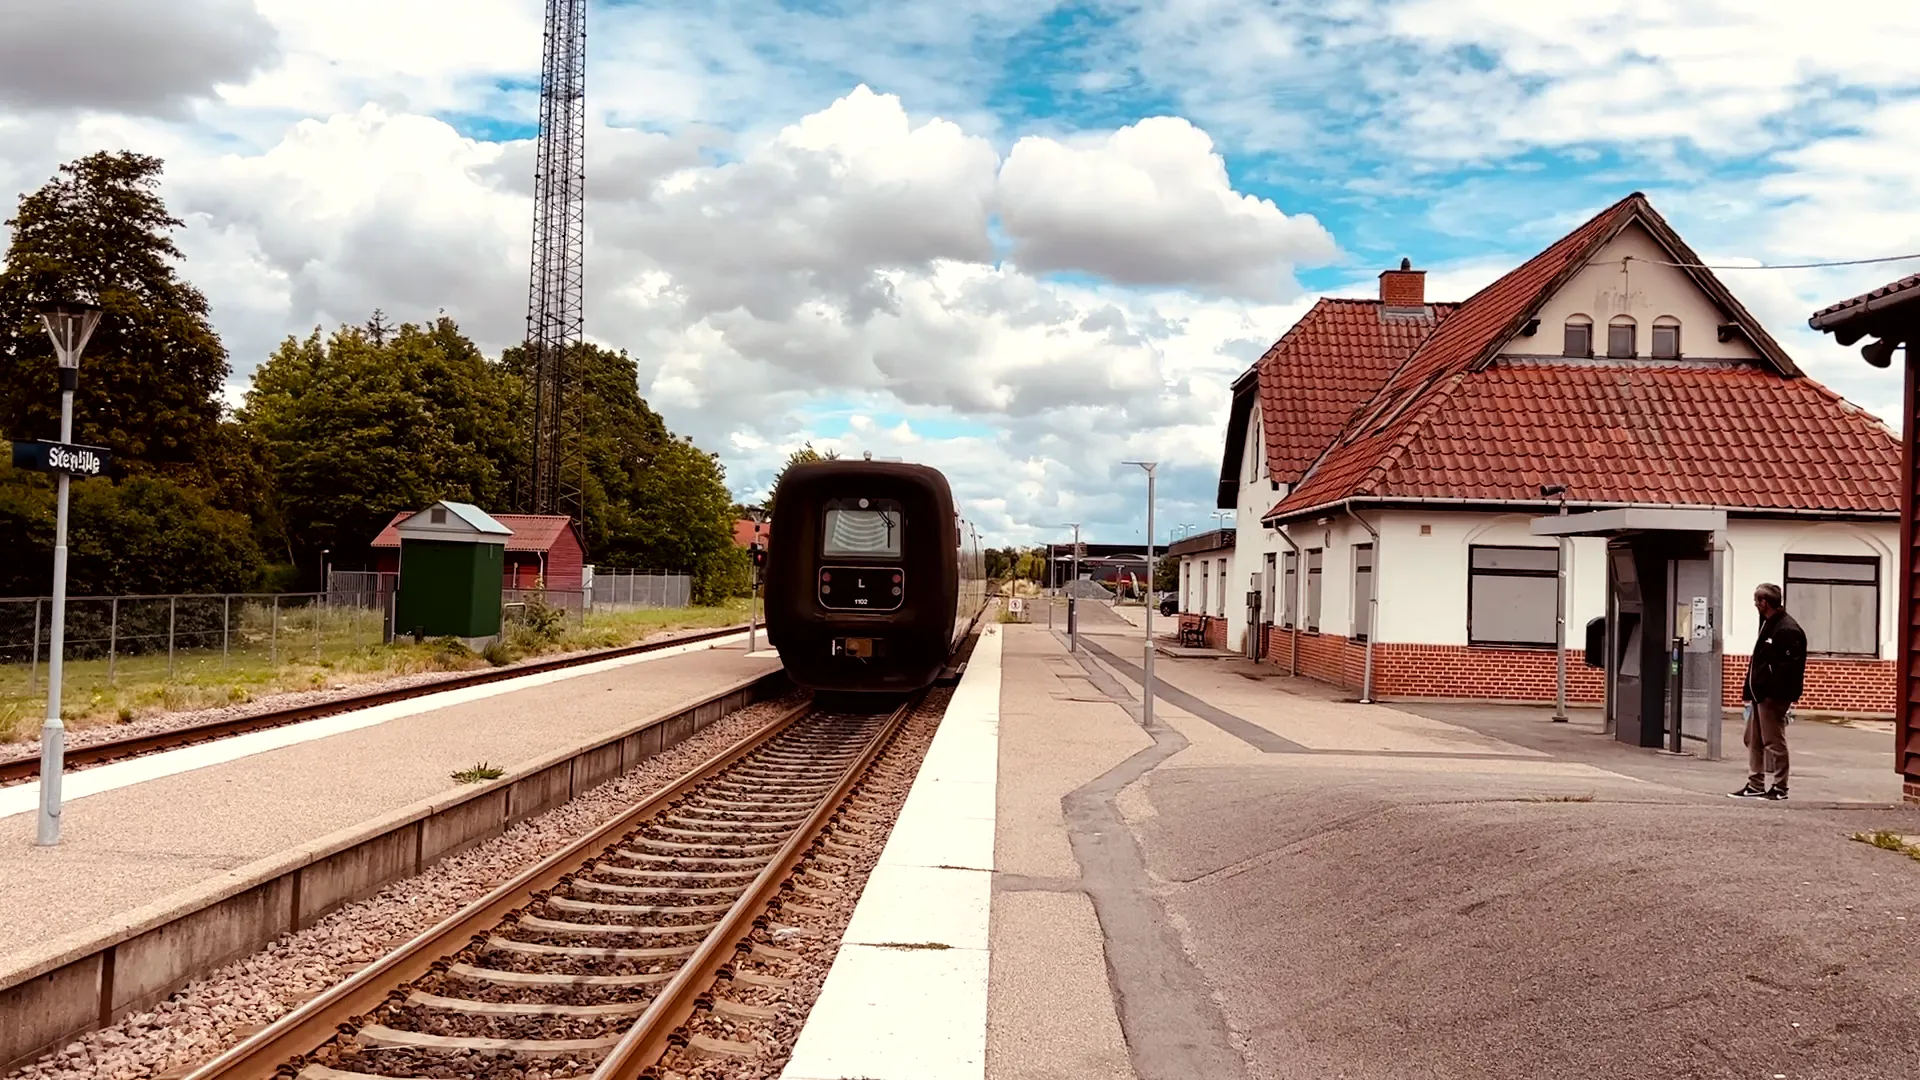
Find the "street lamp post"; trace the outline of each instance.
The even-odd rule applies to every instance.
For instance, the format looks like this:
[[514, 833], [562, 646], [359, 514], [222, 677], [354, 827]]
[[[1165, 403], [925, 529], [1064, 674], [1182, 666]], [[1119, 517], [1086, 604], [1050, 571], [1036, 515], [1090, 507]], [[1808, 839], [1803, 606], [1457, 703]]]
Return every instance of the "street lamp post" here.
[[[64, 725], [61, 715], [64, 649], [64, 624], [68, 553], [67, 543], [70, 476], [60, 471], [57, 476], [57, 516], [53, 568], [53, 597], [49, 652], [49, 680], [45, 718], [41, 735], [40, 805], [36, 843], [40, 846], [57, 846], [60, 836], [61, 782], [64, 765]], [[60, 443], [72, 443], [73, 400], [82, 351], [102, 316], [99, 306], [88, 304], [54, 304], [44, 309], [41, 319], [55, 347], [61, 396]]]
[[749, 635], [747, 651], [750, 655], [757, 650], [757, 607], [760, 589], [762, 568], [760, 561], [762, 527], [764, 520], [764, 508], [756, 507], [748, 510], [749, 516], [754, 523], [754, 535], [753, 544], [755, 556], [751, 572], [749, 604]]
[[1067, 587], [1067, 616], [1069, 647], [1070, 653], [1077, 652], [1077, 617], [1076, 598], [1072, 590], [1078, 579], [1078, 565], [1080, 541], [1080, 523], [1066, 523], [1073, 531], [1074, 538], [1071, 559], [1070, 581]]
[[1142, 725], [1151, 728], [1153, 720], [1153, 702], [1155, 690], [1153, 624], [1154, 604], [1152, 598], [1154, 575], [1154, 534], [1155, 488], [1157, 462], [1130, 461], [1125, 463], [1139, 466], [1147, 473], [1146, 555], [1147, 559], [1148, 599], [1145, 616], [1145, 642], [1143, 672], [1142, 711]]
[[[1567, 585], [1566, 568], [1569, 539], [1563, 535], [1557, 538], [1556, 607], [1556, 707], [1552, 723], [1569, 723], [1567, 711], [1566, 608]], [[1541, 486], [1542, 497], [1559, 496], [1559, 514], [1564, 517], [1567, 513], [1565, 485], [1554, 484]]]

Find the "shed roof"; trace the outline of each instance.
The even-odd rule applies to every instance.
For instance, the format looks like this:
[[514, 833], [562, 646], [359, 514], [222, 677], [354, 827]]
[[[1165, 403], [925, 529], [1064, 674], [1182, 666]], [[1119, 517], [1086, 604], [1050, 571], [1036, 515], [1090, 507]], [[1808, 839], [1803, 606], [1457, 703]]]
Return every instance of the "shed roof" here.
[[[571, 526], [571, 519], [562, 515], [531, 515], [511, 514], [489, 515], [467, 504], [445, 503], [450, 510], [462, 505], [484, 518], [500, 531], [492, 534], [508, 533], [506, 551], [550, 551]], [[370, 545], [375, 548], [398, 548], [400, 544], [399, 526], [419, 512], [401, 511], [385, 526]]]

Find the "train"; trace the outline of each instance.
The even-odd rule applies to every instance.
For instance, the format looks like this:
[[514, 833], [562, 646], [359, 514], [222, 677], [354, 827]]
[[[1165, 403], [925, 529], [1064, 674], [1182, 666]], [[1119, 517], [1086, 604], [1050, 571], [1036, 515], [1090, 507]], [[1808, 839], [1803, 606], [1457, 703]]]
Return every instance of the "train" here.
[[773, 495], [775, 539], [769, 541], [763, 566], [767, 637], [794, 684], [819, 692], [890, 693], [918, 691], [939, 680], [953, 652], [970, 632], [987, 602], [984, 560], [976, 527], [959, 513], [947, 478], [931, 466], [903, 462], [837, 459], [793, 465], [783, 474]]

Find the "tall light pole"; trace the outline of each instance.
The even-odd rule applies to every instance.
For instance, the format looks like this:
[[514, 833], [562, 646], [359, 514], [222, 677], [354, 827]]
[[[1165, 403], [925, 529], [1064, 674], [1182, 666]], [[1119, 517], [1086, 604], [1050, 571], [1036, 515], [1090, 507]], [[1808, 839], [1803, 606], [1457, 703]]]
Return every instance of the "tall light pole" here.
[[[68, 554], [67, 541], [70, 476], [64, 471], [57, 473], [57, 519], [53, 566], [53, 600], [49, 658], [49, 682], [45, 718], [41, 735], [40, 805], [36, 843], [41, 846], [57, 846], [60, 837], [61, 783], [64, 764], [64, 725], [61, 715], [64, 649], [64, 625]], [[81, 354], [101, 318], [101, 308], [91, 304], [54, 304], [44, 309], [41, 319], [54, 345], [58, 365], [61, 400], [60, 443], [72, 443], [73, 399]]]
[[1146, 550], [1149, 597], [1145, 617], [1145, 644], [1143, 669], [1142, 716], [1143, 726], [1152, 726], [1154, 689], [1154, 646], [1152, 626], [1155, 605], [1151, 599], [1154, 576], [1154, 531], [1156, 462], [1130, 461], [1124, 463], [1140, 466], [1147, 474]]
[[1070, 653], [1077, 652], [1077, 618], [1076, 599], [1071, 589], [1078, 580], [1078, 566], [1081, 523], [1064, 523], [1072, 528], [1074, 537], [1071, 558], [1070, 580], [1067, 589], [1067, 609], [1069, 648]]

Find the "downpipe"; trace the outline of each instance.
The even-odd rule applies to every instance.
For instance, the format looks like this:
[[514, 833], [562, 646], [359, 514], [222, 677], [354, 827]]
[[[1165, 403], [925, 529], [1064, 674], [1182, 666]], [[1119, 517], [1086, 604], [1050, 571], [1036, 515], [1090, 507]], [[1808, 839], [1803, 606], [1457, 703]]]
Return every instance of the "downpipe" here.
[[1373, 705], [1374, 649], [1379, 633], [1378, 607], [1379, 583], [1382, 569], [1380, 536], [1377, 530], [1348, 506], [1348, 514], [1370, 534], [1372, 549], [1372, 565], [1369, 577], [1369, 621], [1362, 691], [1359, 703]]

